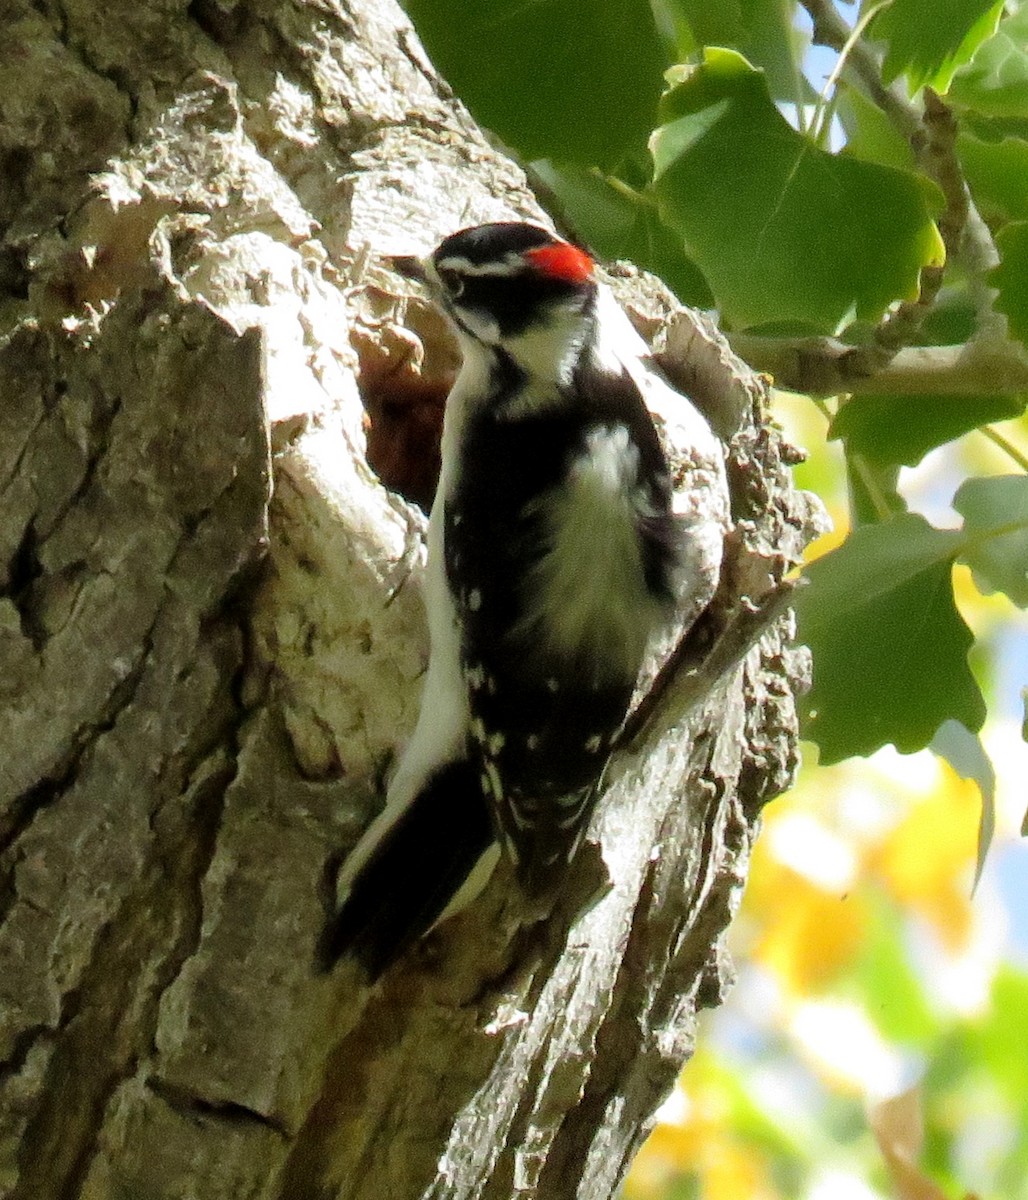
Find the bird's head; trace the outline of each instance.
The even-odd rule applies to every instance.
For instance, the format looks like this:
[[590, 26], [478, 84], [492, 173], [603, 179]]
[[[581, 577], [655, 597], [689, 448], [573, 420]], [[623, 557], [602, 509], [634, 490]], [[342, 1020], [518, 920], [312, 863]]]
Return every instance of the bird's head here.
[[530, 375], [548, 374], [584, 345], [591, 329], [597, 290], [593, 260], [585, 251], [535, 225], [518, 222], [498, 222], [471, 227], [448, 236], [426, 260], [394, 259], [393, 263], [402, 273], [422, 279], [457, 328], [466, 356], [470, 353], [502, 353]]

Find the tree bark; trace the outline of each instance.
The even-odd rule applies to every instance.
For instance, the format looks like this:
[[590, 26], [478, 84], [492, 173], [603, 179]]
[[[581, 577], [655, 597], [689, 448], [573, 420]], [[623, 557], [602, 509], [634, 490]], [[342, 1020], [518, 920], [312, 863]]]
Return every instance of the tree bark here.
[[793, 691], [804, 675], [785, 616], [746, 625], [745, 613], [769, 597], [818, 523], [816, 506], [788, 483], [789, 453], [762, 415], [767, 382], [749, 373], [713, 331], [628, 268], [613, 281], [670, 373], [695, 399], [724, 443], [726, 468], [690, 442], [684, 414], [663, 414], [687, 519], [709, 536], [694, 607], [713, 600], [694, 628], [682, 666], [644, 730], [611, 764], [606, 794], [556, 913], [528, 925], [504, 870], [470, 911], [445, 925], [368, 993], [350, 964], [319, 977], [313, 959], [340, 861], [381, 801], [381, 777], [413, 722], [426, 646], [419, 583], [423, 517], [378, 477], [421, 497], [431, 490], [431, 433], [454, 358], [438, 319], [380, 264], [385, 253], [424, 251], [456, 227], [496, 218], [543, 219], [519, 168], [490, 145], [436, 74], [392, 0], [13, 3], [4, 10], [0, 73], [0, 1143], [1, 1200], [610, 1197], [694, 1042], [696, 1010], [719, 1001], [731, 972], [723, 947], [762, 804], [788, 784], [796, 757]]

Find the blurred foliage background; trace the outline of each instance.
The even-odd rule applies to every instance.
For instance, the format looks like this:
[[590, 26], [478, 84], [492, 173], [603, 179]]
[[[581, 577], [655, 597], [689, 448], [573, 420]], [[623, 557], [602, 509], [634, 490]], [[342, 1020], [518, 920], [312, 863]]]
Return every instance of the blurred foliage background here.
[[[974, 668], [990, 697], [990, 716], [981, 735], [996, 769], [996, 833], [978, 886], [972, 895], [981, 802], [978, 785], [926, 750], [903, 757], [889, 746], [872, 756], [819, 766], [816, 746], [807, 743], [797, 787], [767, 807], [740, 913], [728, 935], [739, 977], [725, 1007], [704, 1017], [697, 1048], [623, 1188], [626, 1200], [885, 1200], [1028, 1199], [1028, 846], [1021, 840], [1028, 762], [1021, 729], [1020, 688], [1028, 673], [1028, 629], [1019, 610], [1003, 595], [982, 596], [965, 567], [956, 567], [955, 589], [959, 611], [975, 632]], [[836, 529], [810, 549], [817, 556], [842, 541], [849, 521], [846, 471], [840, 447], [824, 441], [824, 420], [806, 397], [778, 394], [775, 412], [793, 441], [811, 449], [798, 480], [827, 500]], [[956, 478], [1009, 469], [1005, 456], [981, 436], [940, 449], [899, 480], [911, 506], [943, 525]], [[1028, 450], [1028, 424], [1022, 418], [1006, 431]]]
[[810, 549], [797, 602], [799, 637], [813, 648], [813, 688], [802, 703], [806, 758], [796, 789], [768, 807], [740, 914], [729, 934], [740, 978], [727, 1006], [707, 1016], [697, 1050], [624, 1185], [626, 1200], [955, 1200], [967, 1196], [1028, 1200], [1028, 855], [1019, 833], [1028, 800], [1023, 691], [1028, 671], [1028, 139], [1028, 0], [477, 0], [404, 0], [430, 55], [478, 120], [517, 154], [559, 227], [606, 259], [625, 258], [661, 276], [683, 303], [713, 310], [737, 353], [776, 381], [775, 418], [809, 455], [796, 480], [823, 498], [836, 528]]

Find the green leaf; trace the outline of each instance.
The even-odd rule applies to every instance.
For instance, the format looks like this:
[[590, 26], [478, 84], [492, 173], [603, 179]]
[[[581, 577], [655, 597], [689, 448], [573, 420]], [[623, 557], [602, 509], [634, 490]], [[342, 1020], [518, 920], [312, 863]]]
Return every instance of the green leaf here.
[[725, 1107], [725, 1117], [750, 1146], [762, 1148], [781, 1160], [798, 1159], [805, 1160], [811, 1149], [811, 1143], [822, 1132], [813, 1126], [807, 1114], [790, 1106], [769, 1109], [759, 1089], [754, 1087], [753, 1072], [723, 1053], [712, 1052], [709, 1046], [699, 1065], [703, 1075], [714, 1084]]
[[742, 0], [721, 0], [715, 5], [706, 0], [674, 0], [673, 7], [685, 18], [691, 29], [698, 45], [737, 45], [745, 41], [749, 32], [749, 4], [744, 4]]
[[816, 102], [819, 93], [804, 76], [801, 66], [811, 38], [795, 24], [796, 6], [779, 0], [742, 0], [746, 15], [748, 37], [735, 46], [748, 60], [763, 71], [771, 94], [776, 100], [802, 104]]
[[952, 506], [964, 517], [965, 542], [961, 549], [961, 557], [971, 568], [978, 584], [986, 594], [1002, 590], [1019, 607], [1028, 607], [1028, 476], [1021, 474], [965, 480], [955, 495]]
[[995, 770], [979, 736], [956, 721], [948, 720], [941, 725], [931, 743], [931, 752], [946, 761], [961, 778], [973, 780], [978, 787], [981, 802], [976, 867], [974, 884], [977, 888], [995, 832]]
[[1011, 220], [1028, 220], [1028, 142], [1014, 138], [1006, 138], [999, 142], [982, 141], [966, 133], [958, 135], [957, 145], [959, 158], [979, 208], [986, 217], [999, 217]]
[[1001, 256], [1001, 263], [988, 274], [989, 282], [998, 289], [999, 295], [994, 304], [995, 309], [1007, 315], [1010, 333], [1028, 345], [1028, 221], [1008, 224], [997, 233], [995, 240]]
[[789, 126], [770, 100], [763, 76], [733, 51], [707, 50], [703, 65], [690, 71], [662, 102], [663, 123], [651, 140], [655, 163], [655, 189], [665, 222], [678, 233], [711, 286], [726, 319], [736, 328], [784, 321], [801, 321], [814, 329], [831, 333], [854, 308], [859, 316], [875, 320], [894, 299], [916, 297], [920, 267], [943, 260], [941, 240], [929, 214], [929, 199], [939, 195], [927, 182], [910, 173], [824, 152]]
[[858, 527], [841, 547], [811, 564], [805, 571], [810, 584], [797, 595], [798, 635], [813, 651], [813, 687], [804, 699], [805, 733], [820, 745], [822, 762], [831, 763], [852, 755], [867, 755], [891, 741], [904, 754], [926, 747], [943, 721], [952, 718], [977, 731], [985, 716], [984, 702], [966, 661], [973, 637], [954, 606], [950, 567], [963, 542], [960, 532], [936, 530], [917, 514], [901, 514], [883, 523]]
[[923, 0], [893, 0], [874, 20], [869, 31], [871, 38], [888, 41], [888, 48], [882, 70], [883, 83], [890, 83], [901, 74], [906, 74], [911, 94], [927, 84], [940, 93], [947, 91], [956, 70], [970, 61], [978, 47], [995, 33], [1004, 5], [1003, 0], [932, 0], [929, 12]]
[[836, 112], [846, 134], [846, 142], [843, 153], [869, 162], [909, 169], [914, 166], [914, 156], [909, 141], [900, 134], [882, 109], [864, 96], [858, 89], [841, 80], [836, 95]]
[[[776, 99], [791, 103], [813, 103], [818, 95], [800, 68], [810, 37], [794, 24], [794, 6], [774, 0], [718, 0], [717, 4], [706, 0], [664, 0], [678, 18], [684, 19], [691, 31], [693, 46], [732, 47], [765, 72], [770, 92]], [[691, 60], [694, 54], [682, 54], [679, 61]]]
[[981, 46], [971, 62], [955, 75], [948, 94], [951, 102], [989, 116], [1023, 118], [1028, 111], [1028, 4], [1000, 22], [996, 34]]
[[1024, 1042], [1024, 1020], [1028, 1007], [1028, 976], [1008, 963], [1000, 963], [993, 981], [990, 1001], [983, 1011], [981, 1020], [971, 1025], [968, 1031], [970, 1041], [968, 1059], [984, 1068], [1002, 1089], [1012, 1104], [1023, 1106], [1028, 1090], [1028, 1057]]
[[618, 180], [610, 179], [597, 170], [570, 165], [557, 165], [546, 161], [533, 164], [533, 172], [549, 196], [545, 198], [551, 210], [555, 207], [578, 236], [604, 259], [625, 259], [660, 276], [683, 303], [703, 308], [713, 307], [714, 299], [700, 271], [685, 253], [682, 242], [664, 225], [652, 196], [633, 191]]
[[869, 925], [854, 972], [853, 982], [859, 990], [858, 1000], [885, 1038], [892, 1042], [926, 1046], [936, 1034], [939, 1024], [911, 961], [911, 956], [903, 941], [903, 925], [897, 918], [895, 905], [879, 894], [874, 898]]
[[845, 439], [847, 453], [858, 453], [872, 463], [916, 465], [927, 452], [987, 423], [1016, 417], [1025, 410], [1027, 398], [1004, 395], [971, 396], [933, 395], [899, 396], [856, 396], [840, 407], [828, 430], [829, 439]]
[[653, 126], [667, 58], [649, 0], [475, 0], [406, 0], [406, 7], [433, 61], [480, 121], [529, 159], [547, 157], [563, 160], [611, 165], [646, 137]]

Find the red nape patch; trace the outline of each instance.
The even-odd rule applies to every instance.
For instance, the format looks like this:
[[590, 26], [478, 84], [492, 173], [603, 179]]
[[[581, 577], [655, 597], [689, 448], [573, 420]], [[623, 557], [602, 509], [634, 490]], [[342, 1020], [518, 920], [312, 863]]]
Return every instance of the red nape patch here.
[[559, 242], [531, 249], [525, 252], [524, 257], [543, 273], [551, 278], [574, 284], [584, 284], [591, 276], [594, 266], [593, 261], [586, 252], [568, 243]]

